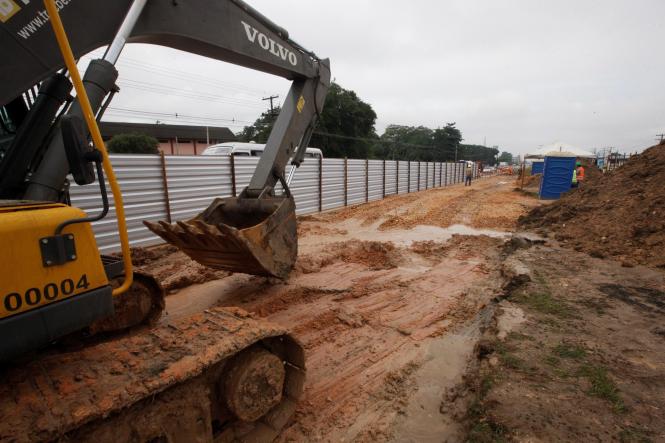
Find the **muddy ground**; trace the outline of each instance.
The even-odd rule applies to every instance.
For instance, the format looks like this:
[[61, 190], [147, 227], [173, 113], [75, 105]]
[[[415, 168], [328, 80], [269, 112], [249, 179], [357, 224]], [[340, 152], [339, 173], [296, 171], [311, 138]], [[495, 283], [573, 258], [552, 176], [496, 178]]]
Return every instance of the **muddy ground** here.
[[[305, 347], [307, 358], [306, 395], [278, 441], [397, 441], [401, 442], [482, 441], [575, 441], [644, 438], [656, 441], [663, 437], [663, 338], [662, 272], [643, 268], [622, 268], [619, 263], [595, 259], [581, 253], [559, 250], [552, 239], [545, 244], [534, 235], [517, 232], [517, 219], [540, 204], [534, 197], [514, 191], [514, 178], [500, 176], [476, 181], [470, 189], [460, 185], [390, 198], [364, 205], [299, 219], [299, 258], [295, 271], [287, 282], [239, 274], [213, 273], [167, 247], [149, 248], [138, 261], [144, 270], [150, 269], [168, 283], [166, 323], [213, 306], [237, 306], [289, 328]], [[608, 394], [597, 394], [596, 380], [612, 384]], [[589, 298], [567, 300], [571, 293]]]

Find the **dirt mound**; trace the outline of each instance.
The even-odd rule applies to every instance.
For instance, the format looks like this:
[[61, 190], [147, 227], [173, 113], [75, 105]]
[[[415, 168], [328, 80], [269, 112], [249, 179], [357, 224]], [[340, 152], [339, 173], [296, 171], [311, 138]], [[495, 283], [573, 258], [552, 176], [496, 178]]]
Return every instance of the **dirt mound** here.
[[[620, 168], [594, 179], [595, 171], [588, 174], [590, 180], [552, 204], [536, 208], [520, 219], [520, 223], [527, 228], [545, 228], [555, 232], [555, 237], [564, 245], [600, 258], [612, 257], [622, 261], [627, 265], [642, 264], [659, 267], [665, 267], [665, 182], [665, 148], [662, 144], [650, 148], [630, 160]], [[587, 168], [588, 173], [594, 168]]]
[[136, 269], [154, 276], [157, 280], [168, 293], [172, 293], [181, 288], [196, 284], [218, 279], [228, 275], [228, 272], [208, 268], [194, 261], [175, 247], [171, 245], [160, 245], [152, 247], [132, 247], [132, 261]]
[[593, 183], [599, 181], [603, 177], [603, 173], [597, 166], [585, 164], [583, 163], [585, 170], [585, 183]]
[[522, 178], [517, 178], [515, 182], [515, 187], [526, 188], [534, 188], [538, 189], [541, 180], [542, 174], [537, 174], [535, 175], [528, 175], [522, 181]]
[[350, 240], [348, 241], [333, 243], [326, 247], [326, 252], [314, 255], [302, 254], [298, 259], [296, 266], [296, 270], [305, 274], [317, 272], [322, 268], [337, 262], [354, 263], [360, 264], [365, 266], [370, 270], [383, 270], [396, 268], [402, 260], [402, 255], [399, 249], [391, 242], [365, 241]]

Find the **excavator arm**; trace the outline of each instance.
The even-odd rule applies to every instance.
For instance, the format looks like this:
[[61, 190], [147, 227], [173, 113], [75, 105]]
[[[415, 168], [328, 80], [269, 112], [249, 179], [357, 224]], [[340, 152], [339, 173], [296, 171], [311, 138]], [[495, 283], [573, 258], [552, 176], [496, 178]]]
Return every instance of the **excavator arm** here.
[[[318, 57], [290, 38], [288, 32], [240, 0], [134, 0], [96, 1], [58, 0], [56, 4], [68, 35], [73, 53], [77, 57], [102, 46], [108, 46], [103, 59], [93, 61], [82, 79], [94, 113], [99, 111], [105, 98], [114, 90], [117, 75], [114, 65], [125, 43], [134, 42], [157, 44], [236, 64], [293, 80], [292, 84], [249, 185], [237, 199], [216, 199], [209, 208], [194, 219], [171, 225], [163, 222], [145, 224], [153, 231], [203, 264], [222, 269], [285, 278], [293, 266], [297, 252], [295, 225], [295, 205], [283, 175], [289, 159], [298, 166], [323, 106], [330, 82], [329, 60]], [[51, 33], [47, 14], [40, 0], [0, 0], [0, 40], [4, 66], [0, 73], [0, 104], [9, 109], [18, 109], [17, 135], [0, 168], [8, 171], [0, 179], [0, 198], [48, 201], [63, 201], [66, 188], [66, 178], [73, 168], [70, 154], [66, 150], [56, 111], [59, 104], [66, 104], [71, 85], [61, 73], [63, 63]], [[22, 111], [20, 93], [39, 83], [43, 84], [39, 96], [44, 104]], [[69, 116], [82, 118], [80, 104], [74, 102], [68, 112]], [[285, 194], [276, 195], [275, 187], [280, 182]]]

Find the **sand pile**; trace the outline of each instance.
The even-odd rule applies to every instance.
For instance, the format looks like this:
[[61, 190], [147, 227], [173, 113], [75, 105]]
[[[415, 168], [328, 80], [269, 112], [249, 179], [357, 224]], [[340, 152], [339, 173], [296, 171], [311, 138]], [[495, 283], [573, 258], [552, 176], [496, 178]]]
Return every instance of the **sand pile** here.
[[564, 245], [597, 257], [612, 257], [623, 261], [626, 265], [641, 264], [665, 268], [665, 142], [646, 150], [616, 170], [596, 178], [595, 170], [588, 175], [591, 179], [578, 189], [570, 192], [554, 203], [536, 208], [520, 219], [520, 224], [528, 228], [544, 228], [555, 232], [555, 236]]

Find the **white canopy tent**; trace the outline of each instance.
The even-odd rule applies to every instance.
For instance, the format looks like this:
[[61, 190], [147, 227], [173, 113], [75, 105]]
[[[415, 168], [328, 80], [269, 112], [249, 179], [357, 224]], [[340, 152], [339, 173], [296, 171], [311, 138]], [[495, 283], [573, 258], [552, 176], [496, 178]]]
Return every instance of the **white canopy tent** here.
[[594, 158], [597, 156], [593, 153], [563, 142], [556, 142], [544, 146], [532, 153], [526, 155], [525, 159], [532, 159], [543, 158], [547, 156], [574, 157]]

